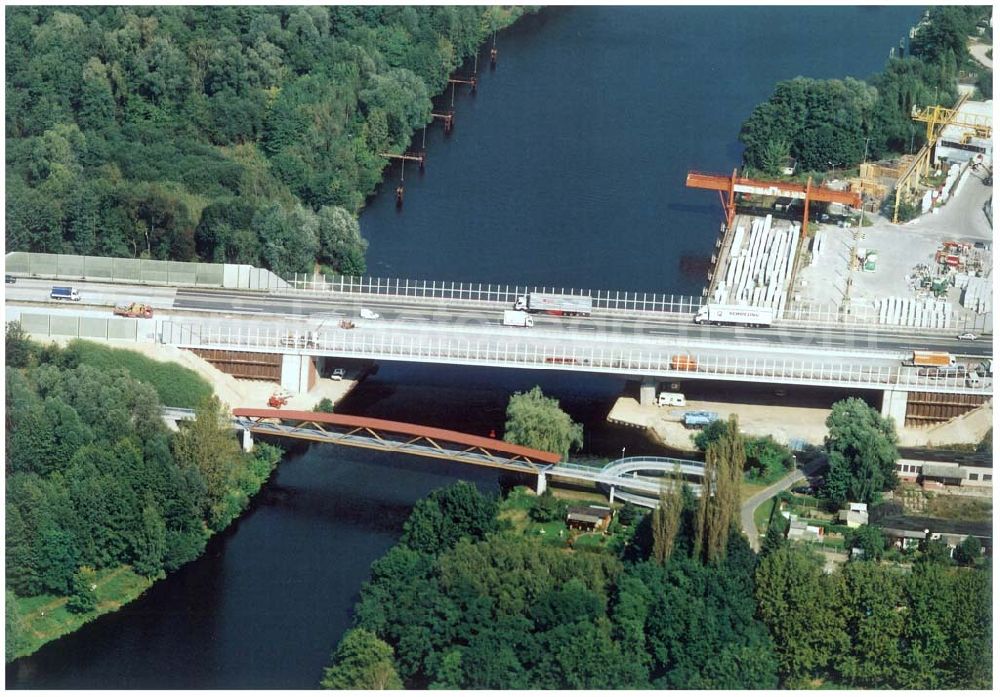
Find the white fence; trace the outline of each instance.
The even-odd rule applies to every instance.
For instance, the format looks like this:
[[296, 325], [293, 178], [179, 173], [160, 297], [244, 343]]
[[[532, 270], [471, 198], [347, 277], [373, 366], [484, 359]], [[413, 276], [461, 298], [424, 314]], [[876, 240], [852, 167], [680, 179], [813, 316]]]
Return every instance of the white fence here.
[[748, 357], [691, 351], [685, 353], [693, 369], [683, 370], [676, 360], [678, 350], [654, 345], [623, 349], [612, 344], [585, 346], [561, 343], [557, 340], [533, 342], [496, 337], [422, 335], [415, 333], [374, 333], [344, 330], [322, 331], [304, 335], [276, 326], [226, 326], [165, 322], [161, 326], [161, 343], [183, 347], [199, 347], [313, 355], [330, 355], [415, 361], [602, 372], [668, 378], [692, 378], [849, 387], [872, 389], [895, 389], [982, 394], [991, 392], [991, 385], [967, 387], [963, 378], [936, 378], [890, 364], [868, 365], [830, 360]]
[[702, 296], [566, 288], [418, 280], [371, 277], [334, 277], [298, 274], [289, 282], [292, 289], [314, 293], [358, 294], [380, 296], [395, 299], [432, 299], [499, 304], [512, 306], [518, 297], [531, 293], [548, 293], [591, 297], [595, 309], [647, 312], [693, 314], [706, 302]]
[[260, 290], [276, 290], [288, 288], [288, 283], [270, 271], [248, 265], [185, 262], [124, 258], [16, 252], [9, 252], [5, 258], [5, 273], [45, 278], [119, 283]]

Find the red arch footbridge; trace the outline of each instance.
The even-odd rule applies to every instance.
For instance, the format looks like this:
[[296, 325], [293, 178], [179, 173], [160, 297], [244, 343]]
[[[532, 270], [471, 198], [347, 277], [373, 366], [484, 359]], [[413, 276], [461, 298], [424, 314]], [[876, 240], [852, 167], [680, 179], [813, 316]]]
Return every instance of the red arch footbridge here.
[[631, 457], [612, 462], [602, 468], [564, 462], [558, 454], [455, 431], [402, 422], [346, 414], [272, 409], [238, 408], [233, 410], [235, 425], [247, 433], [285, 437], [449, 460], [536, 475], [538, 494], [545, 490], [548, 476], [571, 481], [597, 484], [609, 491], [612, 498], [616, 495], [644, 506], [654, 507], [663, 483], [662, 474], [675, 472], [684, 476], [696, 495], [700, 495], [704, 463], [660, 457]]
[[449, 430], [401, 422], [343, 414], [287, 410], [239, 408], [233, 410], [234, 417], [251, 433], [273, 435], [458, 461], [465, 463], [536, 474], [560, 462], [561, 457], [557, 454], [512, 444], [493, 438], [482, 437]]

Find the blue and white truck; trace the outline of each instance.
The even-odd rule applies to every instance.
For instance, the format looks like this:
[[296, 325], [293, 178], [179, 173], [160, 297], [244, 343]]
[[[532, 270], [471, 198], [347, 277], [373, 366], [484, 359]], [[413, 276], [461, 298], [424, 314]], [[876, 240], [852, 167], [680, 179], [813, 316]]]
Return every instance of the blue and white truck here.
[[78, 290], [73, 287], [52, 287], [50, 294], [50, 298], [56, 300], [63, 300], [80, 301], [81, 297]]

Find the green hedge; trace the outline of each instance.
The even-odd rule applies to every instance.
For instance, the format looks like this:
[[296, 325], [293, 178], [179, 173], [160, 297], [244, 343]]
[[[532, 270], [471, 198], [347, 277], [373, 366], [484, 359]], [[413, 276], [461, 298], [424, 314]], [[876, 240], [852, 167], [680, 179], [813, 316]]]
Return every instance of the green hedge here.
[[134, 351], [114, 348], [92, 342], [81, 340], [74, 340], [68, 349], [75, 353], [80, 363], [106, 370], [124, 368], [137, 380], [151, 385], [156, 391], [162, 404], [171, 407], [194, 409], [199, 402], [213, 392], [211, 385], [203, 378], [192, 370], [174, 363], [154, 360]]

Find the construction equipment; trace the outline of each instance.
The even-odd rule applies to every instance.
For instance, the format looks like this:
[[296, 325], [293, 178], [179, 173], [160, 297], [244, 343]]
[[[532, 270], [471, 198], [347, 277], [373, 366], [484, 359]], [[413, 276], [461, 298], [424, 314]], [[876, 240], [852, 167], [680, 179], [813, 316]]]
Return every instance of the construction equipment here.
[[355, 322], [345, 319], [340, 321], [338, 326], [342, 329], [352, 329], [356, 328]]
[[146, 304], [134, 302], [115, 306], [113, 315], [134, 318], [152, 318], [153, 314], [153, 310], [151, 306]]

